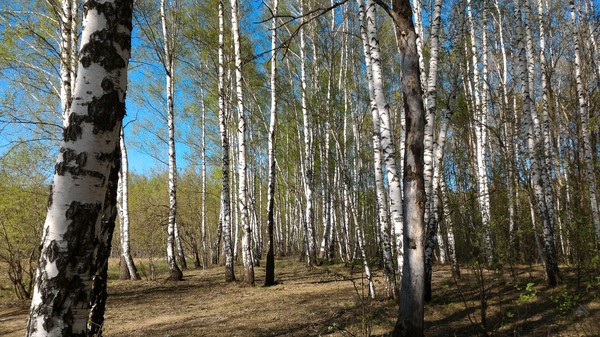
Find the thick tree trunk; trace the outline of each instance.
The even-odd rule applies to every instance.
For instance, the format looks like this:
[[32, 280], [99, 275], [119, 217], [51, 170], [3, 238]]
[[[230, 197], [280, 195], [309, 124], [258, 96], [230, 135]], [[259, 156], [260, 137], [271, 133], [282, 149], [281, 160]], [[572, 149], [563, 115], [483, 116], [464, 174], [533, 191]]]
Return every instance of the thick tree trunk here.
[[110, 230], [103, 233], [102, 219], [109, 187], [116, 190], [117, 186], [110, 184], [111, 173], [118, 161], [118, 142], [122, 119], [125, 114], [125, 94], [127, 82], [127, 69], [131, 45], [132, 13], [133, 1], [109, 1], [100, 6], [91, 0], [86, 3], [88, 10], [85, 14], [86, 25], [83, 31], [78, 73], [73, 102], [63, 134], [63, 144], [56, 164], [52, 191], [42, 237], [40, 261], [38, 266], [26, 335], [31, 336], [85, 336], [88, 332], [88, 323], [94, 278], [101, 273], [107, 262], [102, 259], [106, 250], [105, 239], [110, 238]]
[[412, 13], [409, 0], [393, 0], [393, 10], [395, 14], [396, 32], [400, 54], [404, 108], [406, 116], [406, 153], [404, 157], [404, 174], [403, 178], [404, 200], [404, 229], [403, 233], [404, 255], [404, 260], [398, 317], [394, 332], [394, 336], [422, 336], [424, 332], [424, 245], [425, 224], [424, 222], [425, 196], [423, 169], [425, 114], [420, 83], [419, 58], [417, 53], [416, 36], [412, 19]]

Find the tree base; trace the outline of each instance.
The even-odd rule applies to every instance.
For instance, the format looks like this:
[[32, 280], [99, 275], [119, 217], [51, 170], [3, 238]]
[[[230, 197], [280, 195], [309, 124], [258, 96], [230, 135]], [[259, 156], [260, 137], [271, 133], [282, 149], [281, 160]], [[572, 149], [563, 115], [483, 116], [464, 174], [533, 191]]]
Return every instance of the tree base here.
[[182, 271], [177, 268], [178, 269], [174, 269], [170, 270], [170, 274], [168, 278], [166, 279], [169, 281], [182, 281], [183, 279], [183, 275]]

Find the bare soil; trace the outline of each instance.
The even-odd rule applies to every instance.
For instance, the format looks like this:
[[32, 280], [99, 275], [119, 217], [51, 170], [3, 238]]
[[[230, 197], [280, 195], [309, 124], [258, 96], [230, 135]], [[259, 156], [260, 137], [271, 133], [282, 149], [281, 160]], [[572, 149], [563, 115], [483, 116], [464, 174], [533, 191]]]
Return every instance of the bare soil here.
[[[276, 277], [279, 283], [272, 287], [258, 286], [264, 278], [264, 267], [256, 267], [257, 287], [249, 287], [240, 282], [225, 283], [223, 266], [204, 270], [188, 270], [184, 272], [185, 280], [180, 282], [165, 281], [167, 274], [159, 274], [159, 280], [125, 281], [110, 279], [106, 319], [103, 331], [105, 336], [341, 336], [387, 335], [392, 329], [396, 318], [397, 302], [383, 299], [369, 300], [360, 268], [337, 265], [323, 265], [309, 270], [295, 259], [277, 260]], [[487, 334], [493, 336], [600, 336], [600, 280], [591, 277], [577, 288], [575, 273], [565, 266], [562, 270], [564, 283], [553, 289], [545, 288], [541, 266], [519, 266], [501, 273], [477, 268], [463, 268], [461, 279], [454, 279], [446, 266], [436, 266], [433, 277], [434, 298], [425, 308], [426, 336], [474, 336]], [[28, 304], [9, 300], [5, 290], [0, 290], [0, 336], [23, 336], [27, 318]], [[375, 288], [382, 288], [381, 271], [376, 271]], [[488, 306], [482, 311], [481, 300], [483, 291]], [[116, 279], [117, 266], [112, 265], [110, 274]], [[485, 282], [479, 282], [483, 273]], [[485, 324], [481, 318], [485, 311]]]

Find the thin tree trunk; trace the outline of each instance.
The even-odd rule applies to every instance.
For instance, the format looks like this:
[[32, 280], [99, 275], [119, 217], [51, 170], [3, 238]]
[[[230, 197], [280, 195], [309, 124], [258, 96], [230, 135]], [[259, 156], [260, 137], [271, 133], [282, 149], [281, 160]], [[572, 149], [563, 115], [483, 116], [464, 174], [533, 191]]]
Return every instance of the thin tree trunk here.
[[397, 289], [395, 270], [393, 262], [391, 243], [389, 232], [390, 232], [388, 205], [384, 183], [384, 179], [382, 171], [382, 151], [380, 117], [378, 108], [375, 100], [374, 85], [372, 66], [372, 53], [367, 34], [367, 22], [365, 22], [365, 9], [361, 0], [357, 0], [359, 5], [359, 18], [361, 34], [365, 59], [366, 72], [369, 92], [373, 126], [374, 171], [379, 225], [377, 231], [383, 255], [383, 261], [385, 284], [385, 294], [386, 298], [396, 298], [398, 287]]
[[455, 278], [460, 278], [460, 268], [456, 254], [456, 248], [453, 224], [450, 211], [448, 198], [447, 193], [448, 195], [445, 182], [445, 178], [442, 176], [439, 181], [440, 188], [440, 192], [443, 198], [444, 216], [445, 223], [448, 242], [448, 253], [450, 261], [452, 268], [452, 273]]
[[[427, 83], [426, 116], [426, 121], [424, 139], [424, 175], [426, 194], [425, 220], [427, 227], [425, 246], [425, 301], [431, 301], [431, 280], [435, 240], [438, 230], [438, 222], [436, 198], [437, 190], [435, 179], [437, 173], [439, 180], [439, 171], [441, 168], [441, 161], [442, 149], [439, 149], [439, 162], [438, 160], [435, 145], [433, 141], [434, 135], [434, 127], [437, 92], [436, 88], [437, 78], [438, 45], [441, 20], [441, 0], [436, 0], [434, 7], [433, 21], [431, 29], [431, 43], [430, 47], [431, 53], [429, 65], [429, 75]], [[445, 131], [442, 126], [439, 131], [442, 138], [442, 133], [445, 140]], [[444, 120], [445, 126], [447, 129], [447, 120]], [[440, 257], [443, 254], [440, 248]], [[438, 240], [442, 245], [444, 241]], [[438, 141], [437, 147], [441, 147]]]
[[271, 41], [271, 63], [270, 74], [271, 96], [270, 119], [268, 139], [268, 182], [267, 205], [267, 216], [268, 248], [265, 275], [265, 286], [270, 286], [275, 284], [274, 238], [274, 204], [276, 175], [275, 166], [275, 134], [277, 122], [277, 105], [276, 88], [277, 66], [277, 55], [276, 51], [277, 43], [277, 26], [278, 0], [273, 0], [271, 10], [273, 14], [272, 22]]
[[124, 276], [129, 279], [135, 280], [139, 280], [139, 276], [131, 255], [129, 234], [129, 230], [128, 181], [128, 159], [127, 150], [124, 137], [124, 130], [121, 128], [120, 137], [120, 142], [121, 164], [120, 171], [121, 199], [119, 204], [121, 209], [122, 214], [120, 218], [121, 232], [121, 279], [125, 279]]
[[[309, 268], [313, 267], [316, 263], [315, 230], [314, 221], [313, 198], [313, 172], [312, 168], [313, 156], [311, 136], [312, 128], [309, 116], [308, 117], [307, 94], [305, 44], [305, 39], [304, 28], [300, 27], [300, 39], [301, 85], [301, 100], [304, 131], [303, 135], [304, 137], [304, 188], [306, 202], [304, 223], [306, 242], [306, 247], [307, 263]], [[300, 0], [300, 11], [302, 18], [302, 24], [304, 24], [304, 2]]]
[[60, 92], [61, 106], [63, 117], [63, 125], [67, 127], [67, 115], [72, 101], [74, 78], [72, 78], [74, 64], [71, 63], [71, 54], [73, 50], [72, 45], [76, 42], [72, 40], [72, 33], [74, 17], [73, 16], [73, 0], [61, 0], [61, 8], [55, 8], [59, 14], [59, 19], [61, 35], [60, 48], [60, 68], [61, 90]]
[[[62, 145], [55, 169], [47, 216], [42, 235], [40, 261], [38, 265], [27, 327], [26, 336], [86, 336], [89, 330], [88, 324], [94, 279], [106, 265], [104, 253], [110, 249], [110, 242], [102, 239], [110, 239], [110, 230], [103, 232], [102, 218], [106, 198], [116, 190], [116, 184], [110, 184], [111, 173], [118, 163], [119, 134], [125, 110], [124, 102], [127, 82], [127, 69], [131, 45], [132, 1], [109, 1], [84, 13], [86, 24], [83, 31], [79, 66], [74, 98], [64, 132]], [[86, 6], [94, 6], [94, 2], [89, 1]]]
[[164, 65], [166, 73], [167, 114], [168, 122], [169, 150], [169, 179], [168, 183], [169, 199], [169, 210], [167, 234], [167, 260], [170, 272], [169, 280], [182, 280], [183, 275], [176, 261], [176, 242], [175, 233], [177, 206], [176, 192], [177, 180], [176, 157], [175, 149], [174, 110], [174, 59], [172, 54], [174, 43], [174, 32], [168, 30], [167, 25], [166, 0], [161, 0], [161, 19], [164, 44]]
[[393, 128], [390, 117], [390, 110], [389, 105], [385, 96], [382, 65], [378, 35], [376, 26], [375, 7], [376, 5], [374, 0], [366, 0], [366, 13], [367, 33], [369, 41], [373, 82], [373, 92], [379, 115], [381, 138], [381, 147], [383, 151], [383, 162], [386, 167], [387, 175], [390, 218], [394, 228], [394, 232], [396, 236], [397, 253], [397, 281], [399, 285], [401, 281], [404, 259], [403, 254], [404, 246], [401, 241], [403, 236], [403, 225], [402, 192], [399, 171], [396, 162], [396, 148], [394, 143]]
[[179, 233], [179, 224], [175, 223], [174, 230], [174, 234], [175, 242], [177, 253], [177, 257], [179, 261], [179, 264], [183, 270], [187, 270], [187, 265], [185, 256], [182, 243], [181, 237]]
[[242, 248], [242, 257], [244, 269], [244, 281], [250, 285], [255, 285], [254, 274], [254, 262], [252, 258], [251, 239], [252, 231], [249, 217], [247, 179], [246, 173], [247, 169], [246, 160], [246, 134], [246, 115], [244, 110], [242, 81], [243, 82], [240, 42], [237, 13], [238, 9], [237, 0], [231, 0], [231, 18], [234, 48], [235, 57], [236, 79], [236, 92], [238, 115], [238, 128], [237, 132], [238, 148], [238, 201], [239, 213], [238, 222], [243, 229]]
[[597, 193], [596, 170], [594, 169], [592, 144], [591, 139], [591, 133], [589, 127], [590, 122], [588, 112], [588, 106], [585, 88], [583, 83], [582, 74], [580, 42], [575, 12], [575, 6], [574, 1], [570, 1], [571, 17], [573, 28], [573, 34], [575, 53], [575, 70], [579, 108], [579, 112], [581, 124], [581, 131], [583, 142], [585, 171], [585, 177], [588, 184], [588, 191], [592, 221], [596, 235], [596, 239], [597, 247], [600, 247], [600, 212], [598, 202]]
[[201, 95], [202, 121], [201, 119], [202, 127], [201, 153], [202, 169], [202, 180], [201, 203], [202, 203], [201, 210], [201, 227], [202, 253], [202, 268], [205, 269], [208, 267], [208, 249], [207, 245], [206, 224], [206, 188], [207, 178], [206, 151], [206, 112], [204, 92], [204, 88], [201, 88]]
[[[483, 248], [485, 252], [485, 256], [488, 263], [494, 262], [494, 251], [492, 241], [488, 182], [487, 167], [487, 102], [484, 98], [487, 94], [485, 90], [481, 90], [480, 83], [488, 81], [484, 73], [484, 78], [480, 79], [478, 67], [476, 37], [474, 23], [471, 6], [471, 0], [467, 0], [467, 13], [470, 35], [473, 71], [472, 94], [474, 98], [474, 126], [476, 137], [476, 160], [478, 192], [478, 199], [481, 215], [481, 219], [483, 231]], [[483, 34], [482, 45], [486, 45], [485, 33]], [[485, 48], [483, 48], [484, 59], [487, 59], [487, 54]]]
[[540, 132], [539, 119], [533, 103], [534, 87], [532, 83], [534, 74], [533, 50], [532, 35], [530, 26], [528, 20], [529, 6], [526, 2], [523, 6], [518, 9], [518, 20], [521, 20], [521, 11], [525, 11], [526, 52], [522, 40], [519, 55], [519, 59], [521, 67], [521, 76], [523, 96], [523, 109], [525, 117], [525, 129], [529, 156], [531, 187], [537, 211], [539, 212], [544, 234], [545, 250], [544, 250], [546, 277], [549, 286], [554, 287], [560, 279], [554, 244], [554, 218], [552, 205], [547, 203], [546, 195], [552, 191], [545, 191], [546, 184], [544, 184], [545, 174], [544, 165], [545, 161], [539, 157], [544, 155], [540, 152], [539, 145], [541, 136]]
[[452, 113], [450, 110], [446, 110], [442, 119], [437, 141], [434, 150], [434, 174], [432, 178], [432, 191], [431, 196], [432, 200], [430, 204], [431, 208], [429, 223], [427, 227], [425, 247], [425, 292], [424, 296], [426, 301], [430, 301], [432, 297], [432, 290], [431, 286], [432, 278], [433, 252], [435, 244], [435, 239], [437, 236], [440, 247], [440, 258], [442, 265], [445, 261], [445, 253], [442, 236], [437, 234], [440, 232], [438, 227], [439, 221], [439, 200], [438, 193], [441, 177], [443, 161], [443, 150], [445, 143], [448, 126]]
[[517, 224], [515, 219], [516, 213], [515, 183], [514, 182], [515, 169], [514, 142], [514, 135], [511, 131], [508, 115], [510, 111], [509, 107], [508, 84], [508, 62], [504, 39], [504, 31], [503, 16], [500, 10], [499, 0], [495, 0], [494, 4], [497, 12], [498, 30], [498, 34], [502, 58], [502, 74], [500, 78], [500, 83], [502, 90], [502, 102], [501, 109], [505, 122], [502, 128], [507, 144], [504, 151], [504, 155], [508, 169], [508, 173], [506, 177], [508, 200], [509, 228], [509, 254], [513, 260], [518, 255]]
[[235, 281], [233, 249], [231, 233], [232, 233], [231, 223], [231, 214], [229, 184], [229, 137], [227, 127], [227, 121], [225, 107], [224, 68], [224, 7], [223, 0], [219, 0], [218, 6], [219, 14], [219, 49], [218, 53], [219, 73], [218, 85], [219, 99], [219, 122], [222, 150], [221, 158], [222, 164], [222, 180], [221, 203], [221, 215], [223, 242], [223, 247], [225, 258], [225, 278], [226, 282]]

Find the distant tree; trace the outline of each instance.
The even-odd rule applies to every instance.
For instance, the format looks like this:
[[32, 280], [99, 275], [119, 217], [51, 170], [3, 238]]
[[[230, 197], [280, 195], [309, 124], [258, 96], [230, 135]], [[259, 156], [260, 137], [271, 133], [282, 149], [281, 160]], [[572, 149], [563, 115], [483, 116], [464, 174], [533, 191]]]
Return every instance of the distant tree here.
[[124, 130], [122, 127], [120, 134], [120, 142], [121, 164], [119, 175], [119, 188], [117, 196], [120, 228], [120, 244], [121, 248], [120, 269], [121, 267], [120, 279], [127, 279], [138, 280], [139, 276], [131, 255], [129, 225], [129, 177], [127, 149], [124, 136]]

